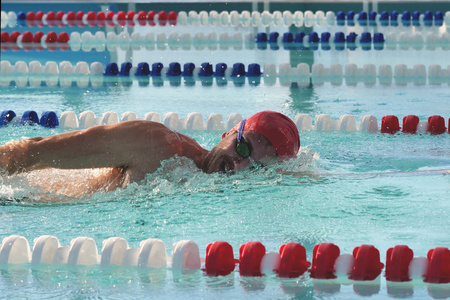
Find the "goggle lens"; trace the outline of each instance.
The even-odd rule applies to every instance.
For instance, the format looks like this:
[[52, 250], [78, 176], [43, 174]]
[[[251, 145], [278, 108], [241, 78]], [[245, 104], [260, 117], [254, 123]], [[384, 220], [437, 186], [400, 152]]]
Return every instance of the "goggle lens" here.
[[251, 153], [248, 143], [244, 141], [241, 141], [237, 143], [236, 148], [236, 152], [241, 156], [244, 158], [245, 158], [249, 157]]

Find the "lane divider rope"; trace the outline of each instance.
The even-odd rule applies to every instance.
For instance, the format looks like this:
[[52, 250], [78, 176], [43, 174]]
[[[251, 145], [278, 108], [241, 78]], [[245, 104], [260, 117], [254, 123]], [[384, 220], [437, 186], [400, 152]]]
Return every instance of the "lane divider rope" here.
[[379, 278], [384, 268], [387, 282], [408, 282], [412, 279], [435, 284], [450, 284], [450, 250], [444, 246], [428, 250], [427, 257], [415, 257], [412, 249], [405, 245], [398, 245], [387, 250], [385, 263], [381, 263], [379, 250], [372, 245], [365, 244], [354, 248], [352, 254], [341, 254], [339, 247], [332, 243], [322, 243], [313, 247], [312, 263], [308, 260], [305, 247], [298, 243], [291, 242], [280, 246], [279, 252], [267, 252], [265, 246], [259, 242], [248, 242], [239, 247], [239, 259], [234, 259], [232, 246], [224, 241], [217, 241], [207, 245], [205, 258], [201, 258], [198, 245], [191, 240], [183, 240], [173, 244], [171, 257], [167, 256], [165, 243], [161, 240], [152, 238], [141, 241], [138, 248], [132, 248], [125, 239], [118, 237], [109, 238], [103, 241], [101, 254], [98, 254], [96, 242], [90, 237], [78, 237], [73, 239], [69, 246], [62, 246], [55, 236], [46, 235], [35, 238], [32, 252], [26, 238], [19, 235], [4, 237], [0, 250], [0, 265], [15, 265], [32, 263], [32, 265], [51, 264], [74, 266], [86, 266], [99, 265], [103, 267], [120, 266], [147, 268], [170, 268], [174, 271], [203, 269], [207, 276], [225, 276], [236, 270], [241, 276], [258, 277], [275, 272], [279, 278], [297, 278], [308, 272], [313, 279], [331, 280], [338, 278], [338, 282], [344, 280], [369, 282]]
[[74, 66], [68, 61], [57, 62], [53, 61], [47, 61], [43, 67], [39, 61], [32, 61], [28, 64], [23, 61], [18, 61], [13, 65], [8, 61], [0, 61], [0, 86], [4, 87], [13, 84], [18, 87], [39, 87], [44, 85], [50, 87], [70, 87], [74, 85], [84, 88], [89, 86], [96, 87], [120, 85], [129, 86], [136, 80], [140, 86], [149, 86], [151, 77], [153, 85], [162, 86], [166, 80], [172, 85], [179, 86], [182, 82], [186, 85], [194, 85], [196, 81], [200, 81], [204, 86], [212, 85], [214, 78], [218, 86], [227, 85], [229, 81], [237, 85], [243, 85], [247, 80], [250, 85], [259, 85], [262, 78], [265, 85], [274, 85], [278, 81], [281, 86], [290, 86], [295, 83], [298, 87], [307, 87], [311, 85], [320, 86], [326, 83], [336, 86], [344, 84], [352, 86], [362, 83], [369, 88], [377, 83], [383, 86], [397, 85], [402, 86], [412, 83], [417, 86], [450, 84], [450, 66], [430, 65], [427, 72], [426, 66], [422, 64], [417, 64], [410, 68], [403, 64], [393, 66], [384, 64], [378, 66], [378, 72], [375, 65], [369, 64], [359, 67], [355, 64], [333, 64], [327, 67], [317, 62], [310, 67], [307, 63], [301, 63], [294, 67], [287, 63], [280, 64], [278, 68], [273, 64], [266, 64], [263, 69], [259, 64], [253, 63], [246, 66], [242, 63], [235, 63], [229, 67], [224, 63], [217, 63], [214, 68], [212, 63], [206, 62], [197, 67], [192, 63], [186, 63], [182, 66], [177, 62], [171, 63], [166, 67], [160, 62], [154, 62], [151, 66], [145, 62], [140, 63], [135, 67], [129, 62], [122, 63], [120, 67], [115, 63], [109, 63], [105, 69], [100, 62], [94, 62], [89, 66], [87, 62], [80, 61]]
[[[39, 118], [37, 111], [30, 110], [26, 111], [20, 116], [11, 110], [5, 110], [0, 113], [0, 127], [11, 125], [39, 125], [51, 128], [59, 127], [68, 128], [87, 128], [98, 125], [106, 125], [126, 121], [142, 119], [162, 123], [169, 128], [175, 130], [196, 130], [219, 131], [229, 130], [242, 121], [244, 117], [238, 113], [230, 113], [225, 121], [221, 113], [213, 113], [208, 115], [205, 123], [202, 114], [195, 112], [189, 113], [186, 118], [181, 118], [176, 112], [169, 112], [162, 117], [157, 112], [147, 112], [143, 118], [139, 118], [135, 112], [126, 112], [120, 115], [112, 111], [106, 112], [98, 117], [91, 111], [83, 111], [78, 117], [73, 111], [65, 111], [59, 116], [53, 111], [44, 111]], [[392, 134], [399, 132], [406, 133], [429, 133], [433, 135], [444, 134], [447, 130], [445, 117], [437, 115], [431, 116], [425, 121], [414, 115], [403, 116], [401, 128], [398, 116], [392, 115], [383, 116], [380, 125], [374, 115], [362, 115], [358, 128], [355, 116], [348, 114], [342, 115], [339, 119], [333, 120], [329, 114], [320, 114], [315, 116], [313, 125], [312, 118], [307, 114], [298, 113], [293, 120], [299, 131], [306, 131], [313, 130], [317, 131], [368, 132], [378, 132]], [[448, 118], [448, 128], [450, 134], [450, 118]]]
[[201, 50], [206, 48], [212, 50], [240, 50], [244, 49], [251, 50], [264, 50], [268, 49], [275, 50], [283, 49], [288, 50], [309, 50], [316, 51], [320, 50], [327, 51], [333, 50], [342, 51], [346, 49], [353, 51], [360, 48], [365, 51], [374, 50], [406, 50], [410, 49], [417, 50], [434, 50], [438, 49], [450, 50], [450, 32], [440, 32], [379, 32], [371, 33], [366, 31], [361, 33], [351, 32], [347, 34], [339, 31], [334, 33], [326, 31], [320, 34], [314, 31], [307, 33], [301, 31], [296, 33], [286, 32], [281, 35], [276, 31], [268, 33], [260, 32], [256, 34], [236, 32], [231, 35], [225, 32], [221, 33], [211, 32], [206, 34], [202, 32], [194, 34], [173, 32], [169, 34], [148, 32], [144, 36], [137, 32], [129, 33], [125, 31], [120, 33], [98, 31], [94, 34], [89, 31], [68, 33], [64, 32], [57, 33], [53, 31], [44, 34], [41, 30], [34, 33], [30, 31], [20, 32], [16, 31], [10, 32], [1, 31], [1, 49], [5, 51], [9, 50], [16, 51], [20, 50], [29, 51], [33, 50], [40, 51], [46, 49], [50, 51], [80, 51], [89, 52], [95, 50], [99, 52], [112, 51], [118, 48], [122, 50], [138, 50], [145, 49], [150, 51], [155, 50]]
[[7, 26], [14, 27], [18, 25], [37, 26], [77, 26], [82, 27], [86, 25], [91, 26], [133, 26], [137, 24], [141, 26], [169, 25], [214, 26], [239, 26], [243, 27], [258, 26], [289, 26], [293, 25], [297, 27], [328, 26], [367, 26], [396, 27], [400, 26], [407, 27], [439, 27], [450, 23], [450, 12], [433, 11], [426, 11], [422, 14], [419, 10], [411, 12], [406, 10], [401, 13], [395, 11], [368, 12], [364, 11], [356, 12], [351, 10], [346, 12], [342, 11], [335, 12], [331, 11], [324, 12], [319, 10], [315, 12], [309, 11], [274, 11], [252, 12], [245, 10], [241, 12], [235, 11], [224, 11], [220, 12], [214, 11], [192, 11], [187, 12], [183, 11], [177, 12], [154, 11], [124, 12], [101, 11], [97, 12], [90, 11], [86, 13], [82, 11], [75, 12], [71, 11], [66, 13], [61, 11], [56, 12], [50, 11], [46, 13], [41, 11], [35, 12], [9, 12], [1, 11], [2, 28]]

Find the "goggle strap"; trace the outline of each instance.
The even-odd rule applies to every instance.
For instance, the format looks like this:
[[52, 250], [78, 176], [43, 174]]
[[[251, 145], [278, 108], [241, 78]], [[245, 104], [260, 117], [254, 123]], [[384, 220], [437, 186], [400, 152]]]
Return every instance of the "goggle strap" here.
[[241, 141], [243, 132], [245, 125], [246, 119], [243, 119], [240, 124], [240, 128], [239, 126], [237, 141], [239, 142]]

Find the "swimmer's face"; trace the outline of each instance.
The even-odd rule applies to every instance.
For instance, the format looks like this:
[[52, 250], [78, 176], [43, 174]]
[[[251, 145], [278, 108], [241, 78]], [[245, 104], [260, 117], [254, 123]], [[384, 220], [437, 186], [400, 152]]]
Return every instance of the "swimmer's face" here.
[[269, 141], [265, 137], [258, 133], [251, 131], [243, 131], [243, 139], [249, 146], [250, 152], [250, 156], [244, 157], [236, 152], [237, 139], [237, 132], [233, 132], [220, 141], [208, 154], [205, 159], [202, 167], [203, 171], [207, 173], [220, 172], [239, 171], [255, 163], [264, 165], [276, 162], [278, 156], [276, 151]]

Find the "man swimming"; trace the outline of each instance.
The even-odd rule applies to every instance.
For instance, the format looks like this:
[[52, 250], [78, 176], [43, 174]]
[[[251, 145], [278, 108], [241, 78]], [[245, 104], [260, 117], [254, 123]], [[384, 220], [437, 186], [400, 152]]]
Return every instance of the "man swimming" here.
[[253, 115], [222, 135], [222, 140], [210, 151], [203, 148], [192, 138], [171, 130], [160, 123], [142, 120], [122, 122], [112, 125], [104, 125], [65, 133], [47, 137], [38, 137], [17, 141], [13, 141], [0, 146], [0, 172], [9, 175], [51, 168], [64, 169], [83, 169], [108, 168], [106, 172], [102, 172], [92, 179], [85, 192], [110, 191], [144, 179], [146, 174], [154, 172], [161, 166], [161, 162], [177, 155], [191, 159], [197, 167], [207, 173], [235, 171], [241, 170], [254, 163], [264, 164], [296, 157], [301, 143], [296, 125], [287, 117], [279, 112], [263, 111]]

